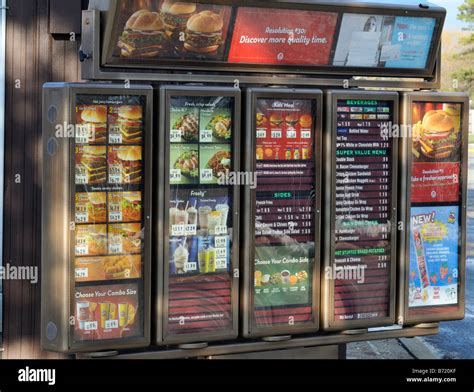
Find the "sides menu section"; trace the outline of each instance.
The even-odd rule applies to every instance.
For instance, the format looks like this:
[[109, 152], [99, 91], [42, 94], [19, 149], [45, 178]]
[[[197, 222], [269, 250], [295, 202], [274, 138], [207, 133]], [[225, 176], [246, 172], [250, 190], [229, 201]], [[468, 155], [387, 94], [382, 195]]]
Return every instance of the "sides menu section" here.
[[257, 328], [280, 326], [297, 326], [314, 321], [312, 290], [318, 290], [312, 286], [315, 257], [315, 204], [316, 170], [316, 99], [299, 99], [257, 98], [255, 110], [256, 169], [257, 183], [255, 194], [255, 238], [254, 261], [253, 308], [254, 319]]
[[231, 271], [233, 231], [233, 187], [228, 184], [229, 173], [234, 169], [233, 147], [235, 98], [223, 96], [177, 96], [170, 97], [168, 102], [169, 170], [169, 196], [166, 207], [168, 230], [165, 253], [169, 267], [169, 282], [166, 288], [168, 308], [166, 336], [216, 332], [232, 328], [232, 275]]
[[75, 178], [74, 213], [75, 228], [74, 267], [75, 281], [73, 338], [75, 342], [113, 339], [144, 336], [143, 316], [145, 236], [144, 214], [145, 192], [145, 163], [144, 147], [147, 142], [147, 126], [145, 120], [146, 98], [142, 96], [126, 95], [97, 95], [81, 94], [76, 96], [75, 109]]

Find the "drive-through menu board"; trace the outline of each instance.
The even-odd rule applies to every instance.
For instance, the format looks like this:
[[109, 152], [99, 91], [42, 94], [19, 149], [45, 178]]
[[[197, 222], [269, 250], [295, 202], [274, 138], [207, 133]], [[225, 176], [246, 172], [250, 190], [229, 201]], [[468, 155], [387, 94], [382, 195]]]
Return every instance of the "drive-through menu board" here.
[[327, 146], [332, 167], [327, 170], [327, 216], [331, 231], [327, 235], [327, 242], [323, 283], [326, 288], [325, 327], [329, 329], [340, 329], [389, 324], [393, 321], [393, 279], [395, 271], [395, 232], [396, 158], [395, 149], [398, 141], [392, 137], [393, 125], [397, 123], [398, 95], [370, 92], [357, 93], [329, 92], [329, 116], [332, 120], [328, 134]]

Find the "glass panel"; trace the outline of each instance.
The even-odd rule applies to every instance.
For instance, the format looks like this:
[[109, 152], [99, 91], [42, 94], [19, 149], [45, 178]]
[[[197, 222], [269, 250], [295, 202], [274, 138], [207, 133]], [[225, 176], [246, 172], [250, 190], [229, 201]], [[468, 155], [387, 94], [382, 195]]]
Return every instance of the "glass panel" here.
[[226, 185], [228, 176], [234, 167], [233, 150], [234, 131], [233, 116], [235, 102], [233, 98], [224, 96], [198, 97], [175, 96], [170, 99], [169, 112], [169, 205], [166, 213], [169, 223], [168, 242], [165, 247], [169, 265], [168, 310], [168, 334], [174, 335], [178, 334], [209, 333], [232, 328], [232, 275], [231, 271], [233, 231], [233, 187]]
[[392, 235], [391, 224], [392, 216], [391, 209], [393, 193], [392, 184], [393, 144], [391, 139], [385, 137], [382, 132], [384, 125], [393, 123], [393, 101], [361, 97], [357, 99], [337, 99], [335, 198], [335, 238], [333, 260], [330, 279], [334, 281], [334, 320], [340, 322], [354, 320], [370, 320], [389, 317], [391, 284], [392, 252]]
[[316, 153], [315, 147], [316, 101], [307, 99], [296, 99], [258, 98], [256, 105], [256, 129], [254, 130], [256, 139], [256, 170], [257, 174], [255, 236], [255, 248], [253, 298], [254, 316], [257, 327], [284, 326], [292, 326], [314, 322], [312, 296], [312, 285], [315, 249], [315, 205]]
[[75, 322], [74, 327], [74, 341], [99, 340], [143, 336], [143, 307], [144, 225], [145, 157], [143, 148], [146, 142], [145, 97], [139, 96], [83, 95], [76, 96], [75, 165], [75, 261], [74, 271], [76, 283], [74, 305]]
[[413, 128], [411, 181], [411, 201], [409, 235], [410, 256], [409, 273], [409, 315], [418, 315], [458, 311], [460, 279], [459, 272], [460, 254], [460, 239], [461, 229], [460, 225], [462, 177], [461, 169], [462, 155], [462, 104], [437, 102], [414, 102], [411, 107]]

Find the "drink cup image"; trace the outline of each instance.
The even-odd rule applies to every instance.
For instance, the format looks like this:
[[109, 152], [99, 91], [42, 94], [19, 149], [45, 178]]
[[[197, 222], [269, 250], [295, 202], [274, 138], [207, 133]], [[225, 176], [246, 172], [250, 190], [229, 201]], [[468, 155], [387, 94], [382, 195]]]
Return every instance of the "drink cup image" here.
[[221, 223], [219, 223], [223, 226], [227, 226], [227, 221], [228, 217], [229, 207], [227, 204], [217, 204], [215, 210], [221, 212]]
[[180, 225], [186, 225], [188, 221], [188, 212], [184, 210], [178, 210], [176, 213], [175, 220], [175, 224]]
[[283, 284], [287, 284], [289, 283], [290, 273], [288, 270], [285, 270], [281, 272], [282, 282]]
[[199, 250], [198, 254], [199, 272], [201, 273], [205, 273], [209, 272], [209, 263], [208, 252], [205, 246], [204, 246]]
[[198, 214], [198, 210], [194, 207], [192, 206], [188, 208], [187, 213], [187, 224], [192, 225], [197, 225]]
[[119, 311], [119, 325], [120, 327], [124, 327], [127, 323], [128, 319], [128, 315], [129, 307], [128, 303], [119, 303], [118, 307]]
[[176, 219], [177, 211], [179, 211], [178, 208], [174, 207], [173, 207], [169, 209], [169, 231], [171, 234], [172, 230], [172, 226], [176, 224]]
[[128, 307], [127, 320], [127, 325], [129, 326], [134, 324], [135, 320], [136, 312], [136, 307], [131, 304], [130, 303]]
[[208, 256], [208, 272], [215, 272], [216, 270], [216, 255], [215, 250], [213, 247], [209, 247], [207, 251]]
[[208, 229], [210, 234], [216, 234], [216, 227], [221, 225], [222, 214], [221, 211], [211, 211], [213, 212], [209, 213], [207, 218], [208, 220]]
[[255, 287], [260, 287], [262, 282], [262, 272], [260, 271], [255, 271], [254, 277], [255, 279]]
[[204, 229], [204, 230], [208, 228], [208, 214], [212, 211], [211, 207], [207, 206], [200, 206], [198, 210], [199, 216], [199, 225], [200, 229]]
[[112, 305], [108, 302], [104, 302], [99, 304], [100, 308], [100, 324], [101, 328], [105, 328], [105, 323], [108, 319], [109, 321], [110, 309], [110, 305]]
[[77, 309], [77, 318], [79, 321], [79, 327], [82, 331], [84, 328], [86, 320], [87, 321], [89, 321], [90, 315], [90, 313], [89, 302], [84, 301], [76, 303]]

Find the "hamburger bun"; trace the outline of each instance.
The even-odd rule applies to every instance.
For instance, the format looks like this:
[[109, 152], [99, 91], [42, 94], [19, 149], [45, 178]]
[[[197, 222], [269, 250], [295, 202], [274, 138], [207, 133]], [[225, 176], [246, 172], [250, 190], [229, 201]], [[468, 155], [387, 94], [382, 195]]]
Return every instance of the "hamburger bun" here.
[[142, 154], [141, 147], [135, 146], [131, 147], [128, 147], [122, 148], [118, 151], [117, 156], [120, 160], [125, 161], [140, 161], [142, 158]]
[[290, 126], [294, 126], [296, 125], [298, 121], [298, 117], [294, 114], [288, 114], [285, 118], [285, 120], [286, 124]]
[[[153, 52], [141, 53], [139, 57], [142, 58], [150, 58], [158, 56], [161, 53], [158, 51], [151, 51]], [[126, 50], [121, 50], [121, 56], [124, 57], [136, 57], [134, 53]]]
[[134, 13], [128, 20], [125, 26], [126, 29], [130, 30], [151, 32], [155, 31], [159, 31], [164, 28], [164, 24], [159, 14], [155, 12], [151, 12], [147, 10], [141, 10]]
[[276, 126], [280, 125], [283, 121], [283, 117], [279, 114], [272, 114], [270, 117], [270, 122], [271, 124]]
[[207, 33], [213, 33], [222, 30], [224, 26], [224, 22], [221, 16], [211, 11], [203, 11], [190, 17], [187, 23], [187, 29], [194, 32]]
[[81, 118], [84, 122], [99, 123], [106, 123], [107, 119], [107, 113], [106, 106], [99, 105], [95, 106], [87, 106], [87, 108], [81, 112]]
[[219, 47], [219, 45], [215, 45], [201, 48], [197, 48], [187, 43], [184, 43], [184, 48], [189, 51], [191, 52], [200, 53], [211, 53], [217, 51]]
[[125, 118], [131, 120], [141, 120], [142, 118], [142, 110], [141, 106], [137, 105], [124, 105], [126, 106], [121, 106], [118, 112], [118, 115], [123, 118]]
[[182, 2], [169, 0], [165, 0], [162, 5], [161, 8], [162, 11], [173, 15], [182, 15], [191, 14], [195, 12], [196, 10], [196, 4], [192, 3]]
[[425, 131], [431, 134], [441, 134], [445, 133], [449, 134], [454, 128], [454, 123], [452, 119], [445, 111], [441, 110], [432, 110], [425, 114], [422, 124]]
[[311, 127], [312, 123], [312, 117], [309, 115], [306, 114], [301, 116], [299, 121], [302, 128], [307, 128]]

